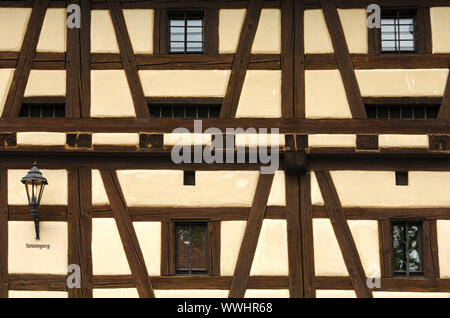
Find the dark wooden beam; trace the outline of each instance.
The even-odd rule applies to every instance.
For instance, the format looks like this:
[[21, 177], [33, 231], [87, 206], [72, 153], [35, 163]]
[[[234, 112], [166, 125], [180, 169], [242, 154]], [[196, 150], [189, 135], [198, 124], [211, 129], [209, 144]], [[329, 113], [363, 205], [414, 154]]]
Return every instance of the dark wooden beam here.
[[392, 262], [393, 264], [393, 247], [392, 243], [391, 222], [388, 220], [380, 220], [378, 223], [379, 242], [380, 264], [381, 273], [381, 277], [385, 278], [386, 277], [392, 277], [393, 275]]
[[430, 6], [420, 7], [417, 11], [417, 22], [418, 44], [417, 42], [418, 49], [418, 53], [423, 53], [432, 54], [432, 35], [431, 31], [430, 10]]
[[218, 56], [218, 48], [219, 36], [218, 32], [219, 26], [219, 9], [215, 8], [207, 8], [205, 11], [205, 15], [206, 37], [206, 43], [205, 41], [206, 46], [205, 50], [207, 55]]
[[126, 256], [140, 297], [151, 298], [155, 297], [144, 259], [135, 230], [120, 185], [116, 172], [111, 170], [105, 170], [101, 169], [100, 172], [113, 213], [123, 245]]
[[68, 223], [68, 263], [79, 265], [81, 270], [81, 288], [72, 288], [68, 290], [69, 298], [92, 298], [92, 283], [93, 276], [91, 247], [92, 235], [92, 194], [91, 173], [91, 169], [86, 169], [74, 170], [72, 169], [68, 171]]
[[422, 224], [423, 241], [424, 245], [423, 250], [423, 259], [424, 273], [425, 277], [430, 278], [440, 278], [439, 260], [438, 249], [437, 228], [437, 224], [436, 220], [424, 220]]
[[234, 57], [230, 76], [227, 89], [221, 111], [220, 117], [235, 117], [245, 78], [250, 58], [251, 52], [263, 5], [264, 0], [249, 0], [246, 16], [242, 28], [236, 53]]
[[302, 239], [303, 281], [304, 297], [308, 298], [312, 298], [316, 297], [314, 282], [315, 271], [314, 258], [313, 233], [313, 226], [312, 221], [313, 217], [311, 209], [311, 186], [310, 173], [300, 174], [300, 209], [301, 229]]
[[449, 72], [447, 80], [447, 82], [444, 94], [438, 115], [439, 120], [440, 119], [450, 119], [450, 72]]
[[[81, 117], [81, 100], [82, 96], [81, 91], [81, 86], [82, 82], [81, 75], [81, 54], [80, 49], [81, 45], [80, 34], [81, 29], [77, 28], [67, 28], [66, 69], [66, 109], [65, 107], [66, 117], [70, 117], [77, 118]], [[80, 0], [73, 0], [71, 1], [67, 1], [67, 5], [72, 4], [80, 5], [81, 4]], [[90, 9], [88, 13], [83, 11], [83, 14], [90, 14]]]
[[229, 298], [243, 298], [245, 294], [249, 280], [250, 272], [259, 237], [263, 222], [265, 212], [274, 176], [274, 174], [261, 174], [259, 177], [251, 209], [247, 223], [244, 235], [239, 252], [237, 261], [231, 286], [229, 293]]
[[120, 51], [123, 67], [124, 67], [131, 94], [134, 104], [136, 115], [138, 117], [150, 117], [149, 111], [138, 72], [137, 64], [132, 45], [127, 28], [121, 5], [118, 1], [108, 0], [108, 3]]
[[294, 10], [294, 0], [286, 0], [281, 2], [281, 57], [282, 82], [281, 91], [282, 100], [281, 107], [282, 118], [289, 118], [294, 116], [294, 53], [294, 44], [296, 31], [294, 21], [294, 16], [296, 12]]
[[8, 190], [7, 169], [0, 169], [0, 298], [8, 298], [8, 194]]
[[28, 23], [27, 30], [24, 37], [23, 42], [11, 85], [6, 100], [2, 115], [3, 118], [17, 117], [19, 114], [23, 98], [34, 58], [36, 54], [36, 50], [46, 11], [50, 1], [48, 0], [35, 0], [33, 3], [33, 9]]
[[294, 117], [305, 118], [305, 65], [304, 42], [304, 1], [294, 1]]
[[208, 224], [208, 248], [209, 266], [210, 276], [220, 276], [220, 262], [221, 240], [221, 221], [209, 221]]
[[287, 214], [287, 226], [288, 248], [289, 274], [289, 290], [291, 298], [300, 298], [304, 296], [303, 287], [303, 280], [302, 265], [303, 261], [302, 256], [302, 240], [301, 233], [300, 210], [300, 200], [299, 177], [297, 174], [289, 174], [285, 173]]
[[341, 204], [337, 192], [330, 174], [328, 171], [315, 171], [316, 177], [324, 200], [325, 206], [340, 248], [354, 289], [357, 296], [358, 297], [372, 298], [372, 293], [366, 283], [366, 276], [351, 232], [342, 210]]
[[365, 109], [363, 104], [359, 87], [354, 70], [349, 51], [340, 19], [337, 10], [336, 5], [334, 0], [320, 0], [321, 5], [329, 33], [331, 37], [333, 47], [337, 65], [340, 72], [346, 93], [348, 102], [353, 118], [365, 118], [367, 117]]

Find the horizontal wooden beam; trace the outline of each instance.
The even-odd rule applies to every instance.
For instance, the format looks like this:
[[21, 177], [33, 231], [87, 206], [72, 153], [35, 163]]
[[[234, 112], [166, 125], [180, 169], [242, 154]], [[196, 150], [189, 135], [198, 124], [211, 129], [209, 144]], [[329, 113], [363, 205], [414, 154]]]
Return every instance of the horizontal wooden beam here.
[[[253, 118], [211, 118], [202, 120], [202, 130], [214, 127], [225, 131], [226, 128], [254, 128], [258, 130], [266, 127], [270, 133], [270, 128], [278, 128], [280, 133], [301, 134], [431, 134], [450, 134], [450, 119], [411, 120], [393, 119], [388, 120], [370, 119], [309, 119]], [[37, 131], [54, 132], [72, 132], [135, 133], [143, 132], [164, 133], [171, 133], [175, 128], [183, 127], [193, 132], [195, 120], [182, 118], [83, 118], [77, 119], [73, 118], [14, 118], [14, 119], [0, 119], [0, 132], [33, 132]]]

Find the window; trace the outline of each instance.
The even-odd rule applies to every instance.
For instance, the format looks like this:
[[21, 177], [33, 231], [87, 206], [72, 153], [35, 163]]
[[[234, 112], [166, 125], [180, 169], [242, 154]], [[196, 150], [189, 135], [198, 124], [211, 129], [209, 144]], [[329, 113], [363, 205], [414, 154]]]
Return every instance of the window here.
[[168, 49], [169, 53], [173, 54], [204, 53], [204, 11], [168, 11], [168, 33], [169, 37], [168, 44], [169, 42]]
[[25, 117], [32, 118], [30, 117], [43, 118], [50, 118], [65, 117], [65, 103], [23, 103], [19, 116], [20, 117]]
[[395, 174], [396, 181], [396, 185], [401, 186], [407, 186], [408, 184], [408, 172], [406, 171], [396, 171]]
[[183, 184], [189, 186], [195, 186], [195, 171], [183, 171]]
[[171, 103], [167, 104], [149, 104], [150, 116], [158, 118], [173, 118], [177, 117], [182, 118], [217, 118], [220, 114], [221, 104], [189, 104]]
[[440, 105], [425, 105], [365, 105], [366, 110], [368, 118], [385, 119], [436, 119], [439, 111]]
[[393, 254], [393, 263], [392, 267], [394, 276], [407, 276], [405, 277], [423, 275], [423, 268], [422, 264], [423, 260], [422, 243], [422, 222], [392, 222], [391, 227]]
[[175, 274], [187, 275], [204, 274], [208, 274], [208, 237], [207, 222], [196, 222], [180, 223], [176, 222], [174, 227], [175, 229]]
[[416, 20], [417, 11], [413, 9], [399, 10], [382, 10], [381, 17], [381, 51], [391, 53], [400, 53], [404, 52], [409, 53], [417, 51], [418, 42], [417, 31], [417, 18]]

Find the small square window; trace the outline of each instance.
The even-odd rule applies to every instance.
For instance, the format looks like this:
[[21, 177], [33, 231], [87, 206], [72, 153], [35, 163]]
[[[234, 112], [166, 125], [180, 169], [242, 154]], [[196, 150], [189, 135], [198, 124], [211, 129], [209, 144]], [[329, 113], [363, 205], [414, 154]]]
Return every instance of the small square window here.
[[184, 171], [184, 185], [189, 186], [195, 186], [195, 171]]
[[407, 186], [408, 184], [408, 172], [402, 171], [400, 172], [395, 172], [396, 184], [398, 186]]
[[175, 231], [175, 273], [181, 275], [208, 274], [208, 256], [207, 252], [208, 240], [207, 222], [190, 222], [186, 223], [184, 222], [180, 223], [176, 222], [174, 227]]
[[175, 54], [200, 53], [204, 52], [204, 11], [168, 11], [168, 33], [169, 53]]
[[418, 38], [417, 33], [416, 10], [407, 9], [407, 10], [402, 9], [400, 10], [382, 10], [381, 17], [381, 51], [389, 53], [399, 53], [403, 52], [410, 53], [417, 51]]
[[395, 276], [418, 276], [423, 275], [422, 229], [422, 222], [392, 222], [391, 229], [393, 254], [393, 272]]

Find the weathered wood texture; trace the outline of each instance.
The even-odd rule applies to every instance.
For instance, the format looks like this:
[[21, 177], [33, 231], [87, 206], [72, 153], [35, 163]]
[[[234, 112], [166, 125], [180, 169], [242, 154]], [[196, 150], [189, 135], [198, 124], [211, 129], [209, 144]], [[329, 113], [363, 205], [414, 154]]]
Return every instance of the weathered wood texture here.
[[23, 42], [11, 85], [6, 100], [2, 115], [3, 118], [13, 117], [17, 117], [19, 114], [23, 98], [34, 58], [36, 54], [36, 49], [42, 27], [45, 14], [50, 1], [48, 0], [35, 0], [33, 3], [33, 9], [28, 23], [27, 30], [24, 37]]
[[366, 283], [366, 276], [352, 235], [342, 210], [341, 204], [337, 192], [330, 174], [328, 171], [315, 171], [316, 177], [322, 194], [326, 209], [344, 259], [345, 264], [354, 288], [357, 297], [372, 298], [372, 293]]
[[140, 297], [155, 297], [154, 293], [140, 246], [122, 191], [115, 171], [102, 169], [100, 172], [113, 213], [122, 242], [127, 259]]
[[68, 170], [68, 184], [69, 188], [68, 193], [68, 240], [69, 244], [68, 259], [68, 263], [79, 265], [81, 270], [81, 288], [72, 288], [68, 290], [70, 298], [92, 298], [92, 276], [93, 276], [91, 247], [92, 241], [92, 194], [91, 173], [91, 169], [81, 169], [79, 170]]
[[268, 199], [274, 176], [274, 174], [261, 174], [258, 181], [252, 205], [246, 227], [244, 235], [239, 252], [237, 261], [231, 286], [229, 293], [229, 298], [240, 298], [244, 297], [247, 287], [251, 268], [264, 217]]
[[313, 217], [311, 207], [311, 186], [310, 173], [300, 174], [300, 213], [301, 223], [302, 245], [302, 262], [303, 260], [302, 269], [303, 271], [304, 297], [311, 298], [316, 297], [314, 282], [315, 271], [314, 258], [313, 231], [312, 219]]
[[8, 182], [7, 177], [7, 169], [0, 169], [0, 298], [8, 298], [8, 191], [7, 186]]

